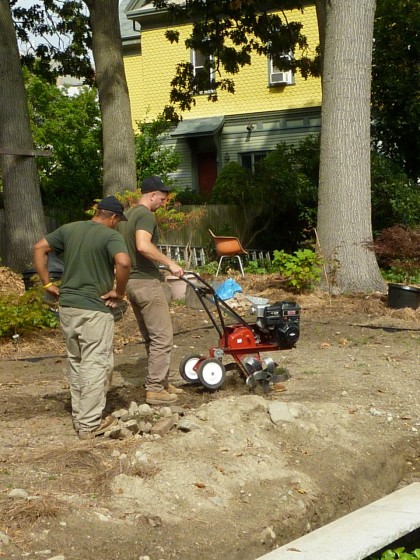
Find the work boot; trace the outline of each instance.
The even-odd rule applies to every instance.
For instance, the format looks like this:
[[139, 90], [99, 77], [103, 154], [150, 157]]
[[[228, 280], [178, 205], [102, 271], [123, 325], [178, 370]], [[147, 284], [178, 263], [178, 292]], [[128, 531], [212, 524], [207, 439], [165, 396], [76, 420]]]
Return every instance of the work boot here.
[[166, 405], [174, 403], [178, 398], [176, 394], [170, 394], [167, 390], [163, 390], [158, 392], [150, 391], [146, 391], [146, 403], [152, 405]]
[[186, 392], [181, 388], [177, 387], [174, 385], [170, 383], [169, 383], [166, 389], [167, 392], [171, 395], [183, 394]]
[[117, 421], [115, 417], [110, 415], [102, 419], [101, 424], [95, 429], [91, 431], [85, 431], [79, 430], [78, 435], [79, 435], [79, 439], [83, 440], [87, 440], [94, 439], [95, 437], [103, 434], [110, 429], [111, 426]]

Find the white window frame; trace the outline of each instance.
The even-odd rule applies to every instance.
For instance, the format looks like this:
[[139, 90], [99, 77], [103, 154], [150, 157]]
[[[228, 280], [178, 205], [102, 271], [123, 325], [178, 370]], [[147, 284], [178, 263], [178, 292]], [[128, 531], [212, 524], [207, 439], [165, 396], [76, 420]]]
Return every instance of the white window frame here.
[[[193, 69], [194, 77], [198, 71], [204, 69], [204, 64], [196, 64], [197, 53], [205, 60], [206, 58], [200, 51], [191, 50], [191, 62]], [[212, 67], [209, 74], [210, 83], [214, 82], [215, 76], [215, 71]], [[211, 54], [207, 58], [211, 62], [213, 67], [214, 58]], [[208, 93], [214, 90], [210, 89], [206, 90], [200, 93]]]
[[[292, 85], [295, 83], [294, 79], [294, 75], [292, 70], [287, 71], [278, 69], [274, 64], [273, 60], [269, 57], [269, 84], [271, 87], [275, 86]], [[282, 55], [282, 57], [292, 60], [292, 53]]]

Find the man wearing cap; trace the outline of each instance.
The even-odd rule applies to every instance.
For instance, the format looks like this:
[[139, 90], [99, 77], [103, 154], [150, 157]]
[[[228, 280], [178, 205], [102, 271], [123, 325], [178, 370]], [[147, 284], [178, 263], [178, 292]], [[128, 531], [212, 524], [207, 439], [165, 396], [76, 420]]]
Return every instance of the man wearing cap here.
[[184, 273], [182, 267], [165, 255], [157, 248], [158, 238], [158, 228], [154, 213], [165, 203], [170, 189], [157, 175], [143, 179], [141, 186], [142, 194], [137, 204], [126, 212], [128, 222], [118, 226], [126, 241], [132, 264], [130, 276], [127, 286], [127, 295], [131, 303], [142, 336], [145, 341], [148, 361], [148, 371], [146, 379], [146, 403], [154, 405], [163, 405], [172, 403], [177, 400], [177, 394], [184, 392], [168, 382], [170, 363], [170, 357], [173, 344], [173, 329], [167, 300], [163, 289], [159, 264], [166, 265], [172, 274], [180, 278]]
[[[115, 229], [118, 222], [125, 220], [123, 205], [113, 196], [108, 196], [99, 202], [94, 217], [89, 221], [80, 221], [67, 224], [47, 235], [34, 246], [34, 263], [45, 290], [53, 296], [58, 297], [60, 324], [66, 341], [72, 409], [73, 425], [80, 439], [91, 439], [104, 433], [116, 420], [111, 416], [103, 418], [107, 391], [111, 383], [113, 364], [113, 345], [114, 321], [112, 310], [123, 299], [130, 271], [130, 258], [123, 238]], [[60, 288], [50, 281], [48, 269], [48, 255], [53, 251], [61, 256], [65, 265]]]

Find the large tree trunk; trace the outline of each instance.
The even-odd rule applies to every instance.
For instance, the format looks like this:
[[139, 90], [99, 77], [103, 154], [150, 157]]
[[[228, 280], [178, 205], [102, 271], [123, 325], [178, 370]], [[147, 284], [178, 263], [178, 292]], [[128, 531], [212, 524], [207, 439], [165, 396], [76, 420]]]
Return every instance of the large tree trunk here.
[[114, 194], [119, 191], [136, 190], [136, 174], [134, 136], [131, 124], [131, 111], [123, 60], [119, 23], [118, 0], [85, 0], [90, 13], [93, 46], [92, 46], [102, 119], [104, 167], [103, 184], [104, 196]]
[[[4, 198], [6, 252], [5, 264], [19, 271], [23, 270], [32, 263], [33, 244], [42, 237], [46, 231], [35, 158], [30, 156], [1, 154], [0, 159], [0, 167], [2, 171]], [[34, 150], [24, 84], [14, 26], [8, 0], [0, 0], [0, 148], [21, 152]]]
[[367, 292], [385, 289], [374, 253], [366, 246], [372, 239], [370, 169], [370, 95], [372, 44], [375, 0], [360, 0], [356, 3], [345, 0], [332, 0], [327, 2], [327, 15], [324, 62], [320, 178], [318, 217], [318, 231], [321, 249], [327, 260], [334, 290], [340, 292]]

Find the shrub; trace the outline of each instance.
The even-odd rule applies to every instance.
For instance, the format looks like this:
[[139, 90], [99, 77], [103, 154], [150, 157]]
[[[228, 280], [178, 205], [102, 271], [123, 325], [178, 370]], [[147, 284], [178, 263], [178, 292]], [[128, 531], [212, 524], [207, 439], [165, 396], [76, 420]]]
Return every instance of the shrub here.
[[400, 547], [393, 550], [389, 549], [386, 550], [381, 554], [380, 558], [373, 556], [369, 557], [369, 560], [392, 560], [396, 559], [405, 560], [415, 560], [420, 559], [420, 549], [417, 548], [411, 552], [406, 552], [404, 547]]
[[0, 296], [0, 337], [11, 336], [15, 334], [24, 334], [36, 330], [46, 328], [55, 328], [58, 324], [58, 318], [44, 301], [45, 293], [41, 286], [29, 290], [20, 296], [16, 294], [8, 294]]
[[229, 204], [242, 205], [252, 203], [255, 196], [255, 191], [252, 185], [252, 177], [250, 172], [242, 167], [237, 162], [230, 162], [224, 166], [216, 180], [215, 184], [212, 191], [211, 202], [218, 204]]
[[420, 227], [410, 228], [401, 225], [397, 225], [392, 227], [384, 229], [375, 240], [372, 247], [378, 259], [379, 266], [385, 269], [385, 273], [389, 279], [401, 282], [418, 282], [420, 275]]
[[322, 271], [322, 259], [313, 251], [309, 249], [301, 249], [291, 254], [281, 251], [275, 250], [272, 265], [273, 270], [279, 272], [286, 288], [299, 292], [312, 289], [320, 280]]
[[412, 227], [418, 225], [419, 219], [420, 195], [420, 188], [407, 175], [399, 166], [384, 156], [376, 153], [372, 153], [371, 167], [372, 173], [372, 219], [374, 231], [378, 231], [392, 226], [401, 223]]

